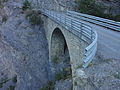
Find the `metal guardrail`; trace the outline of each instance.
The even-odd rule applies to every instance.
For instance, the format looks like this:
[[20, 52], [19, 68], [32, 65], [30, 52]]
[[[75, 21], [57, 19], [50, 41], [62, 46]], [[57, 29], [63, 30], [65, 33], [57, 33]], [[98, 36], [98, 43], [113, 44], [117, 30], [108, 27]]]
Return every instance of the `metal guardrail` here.
[[91, 62], [95, 55], [97, 48], [97, 39], [98, 37], [96, 31], [92, 30], [92, 27], [88, 26], [87, 24], [83, 23], [79, 20], [76, 18], [77, 16], [76, 14], [76, 17], [71, 16], [67, 15], [65, 11], [64, 13], [62, 12], [58, 12], [44, 9], [44, 10], [40, 8], [39, 9], [37, 5], [37, 9], [35, 6], [35, 11], [36, 9], [39, 10], [45, 15], [56, 22], [57, 23], [62, 26], [66, 29], [73, 33], [74, 34], [82, 40], [86, 42], [88, 45], [85, 49], [84, 51], [83, 62], [83, 67], [86, 68], [90, 62]]
[[91, 62], [95, 55], [97, 48], [97, 35], [96, 31], [93, 31], [91, 27], [81, 22], [77, 19], [66, 15], [58, 12], [46, 10], [43, 11], [44, 15], [45, 15], [47, 16], [62, 26], [74, 34], [78, 37], [83, 40], [89, 44], [89, 46], [85, 48], [85, 50], [83, 60], [83, 66], [84, 68], [87, 67], [90, 62]]
[[67, 11], [67, 15], [72, 16], [74, 17], [88, 22], [102, 26], [113, 30], [120, 31], [120, 22], [118, 22], [111, 20], [98, 17], [90, 15], [80, 13], [73, 11]]

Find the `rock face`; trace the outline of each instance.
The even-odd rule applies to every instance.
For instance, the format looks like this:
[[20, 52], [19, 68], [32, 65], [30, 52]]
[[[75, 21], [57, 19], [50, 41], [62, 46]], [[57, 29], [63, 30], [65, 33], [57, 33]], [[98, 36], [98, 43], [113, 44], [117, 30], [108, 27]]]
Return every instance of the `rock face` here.
[[102, 4], [105, 9], [105, 13], [108, 14], [110, 14], [114, 16], [115, 15], [120, 15], [120, 0], [96, 0], [96, 3], [98, 3]]
[[[13, 12], [9, 17], [8, 15], [7, 21], [3, 23], [2, 24], [0, 27], [0, 32], [1, 36], [0, 43], [0, 55], [1, 53], [0, 60], [0, 71], [1, 75], [0, 80], [3, 75], [3, 77], [12, 77], [15, 75], [17, 75], [17, 85], [16, 90], [36, 90], [45, 84], [46, 84], [49, 79], [49, 68], [48, 51], [48, 47], [46, 38], [44, 32], [44, 30], [41, 25], [41, 27], [34, 27], [26, 20], [25, 15], [21, 13], [21, 9], [17, 8], [15, 8], [17, 4], [16, 4], [12, 6], [10, 1], [7, 4]], [[8, 43], [8, 45], [2, 42], [4, 42], [4, 41]]]

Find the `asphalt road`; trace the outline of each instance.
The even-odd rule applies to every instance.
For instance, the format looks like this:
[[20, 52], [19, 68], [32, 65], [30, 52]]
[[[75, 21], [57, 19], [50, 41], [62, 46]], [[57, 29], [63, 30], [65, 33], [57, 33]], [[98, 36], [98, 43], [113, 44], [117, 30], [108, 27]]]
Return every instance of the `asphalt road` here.
[[108, 30], [103, 28], [103, 29], [98, 30], [100, 29], [97, 30], [99, 36], [98, 41], [98, 51], [100, 51], [102, 55], [106, 58], [111, 58], [120, 59], [120, 32], [113, 31], [108, 29]]
[[97, 54], [101, 56], [105, 59], [110, 59], [111, 58], [116, 59], [120, 59], [120, 32], [115, 31], [110, 29], [108, 29], [104, 27], [97, 25], [87, 22], [81, 20], [81, 22], [83, 22], [91, 26], [92, 26], [93, 30], [96, 30], [98, 34], [98, 45]]
[[120, 59], [120, 32], [115, 31], [110, 29], [108, 29], [104, 27], [97, 25], [87, 22], [81, 20], [81, 22], [83, 22], [91, 26], [92, 26], [93, 30], [96, 30], [98, 34], [98, 45], [97, 54], [101, 56], [105, 59], [110, 59], [111, 58], [116, 59]]

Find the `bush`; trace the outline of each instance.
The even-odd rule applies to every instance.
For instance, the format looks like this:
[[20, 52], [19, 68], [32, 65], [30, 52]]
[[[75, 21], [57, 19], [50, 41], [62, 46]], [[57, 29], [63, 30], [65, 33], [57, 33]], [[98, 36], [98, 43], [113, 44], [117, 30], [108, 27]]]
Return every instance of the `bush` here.
[[41, 18], [41, 13], [38, 13], [40, 12], [30, 10], [29, 12], [28, 10], [26, 17], [29, 21], [31, 24], [32, 25], [41, 25], [43, 22]]
[[7, 16], [3, 16], [2, 21], [2, 22], [6, 22], [8, 18]]
[[49, 81], [47, 85], [40, 89], [41, 90], [54, 90], [55, 85], [55, 81]]
[[57, 75], [56, 73], [55, 79], [58, 81], [64, 79], [65, 79], [64, 74], [62, 73], [58, 73]]
[[17, 76], [16, 76], [12, 78], [12, 81], [15, 83], [17, 83]]
[[99, 4], [97, 4], [96, 5], [95, 0], [76, 0], [76, 2], [78, 5], [78, 10], [82, 13], [84, 13], [94, 15], [102, 15], [102, 12], [104, 8], [101, 8], [103, 7]]
[[6, 78], [4, 80], [3, 78], [1, 82], [0, 83], [0, 88], [4, 87], [3, 86], [3, 84], [7, 83], [10, 79]]
[[118, 15], [114, 16], [110, 14], [106, 14], [105, 15], [104, 10], [107, 8], [103, 5], [95, 3], [95, 0], [77, 0], [74, 2], [76, 2], [78, 6], [77, 7], [78, 11], [81, 13], [89, 14], [92, 15], [100, 17], [109, 19], [117, 21], [120, 21], [120, 15]]
[[0, 1], [0, 8], [3, 8], [4, 6], [3, 7], [3, 3], [4, 2]]
[[67, 68], [65, 68], [60, 72], [56, 74], [55, 79], [56, 81], [63, 80], [67, 79], [67, 78], [71, 77], [72, 73], [71, 68], [69, 67]]
[[113, 76], [118, 79], [120, 79], [120, 72], [118, 72], [113, 75]]
[[15, 86], [10, 86], [6, 89], [9, 90], [15, 90]]
[[116, 15], [114, 18], [114, 20], [119, 21], [120, 23], [120, 15]]
[[56, 65], [60, 60], [58, 56], [57, 56], [56, 55], [53, 59], [53, 61]]
[[24, 11], [28, 9], [31, 9], [31, 4], [28, 0], [24, 0], [26, 1], [23, 3], [22, 11], [23, 9]]

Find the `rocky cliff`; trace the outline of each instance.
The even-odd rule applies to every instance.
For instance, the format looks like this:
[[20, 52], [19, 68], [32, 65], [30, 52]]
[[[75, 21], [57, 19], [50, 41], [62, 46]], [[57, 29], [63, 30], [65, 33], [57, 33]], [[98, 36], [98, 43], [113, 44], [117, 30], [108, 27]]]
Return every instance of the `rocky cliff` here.
[[120, 0], [96, 0], [96, 3], [98, 3], [102, 4], [105, 9], [104, 13], [109, 14], [116, 15], [120, 15]]
[[[35, 27], [30, 24], [28, 20], [26, 20], [25, 15], [21, 10], [19, 6], [21, 6], [21, 4], [17, 2], [12, 2], [14, 1], [10, 0], [9, 1], [5, 3], [5, 5], [2, 10], [5, 12], [0, 12], [8, 17], [5, 18], [7, 19], [2, 22], [1, 21], [0, 32], [0, 36], [1, 34], [0, 41], [0, 82], [4, 82], [3, 83], [8, 79], [10, 79], [14, 77], [15, 76], [17, 76], [17, 81], [16, 90], [32, 90], [40, 88], [45, 84], [46, 84], [49, 79], [49, 75], [48, 74], [49, 70], [48, 55], [48, 47], [46, 38], [44, 33], [44, 29], [42, 27], [36, 26]], [[9, 83], [7, 87], [6, 85], [0, 83], [1, 87], [3, 87], [4, 88], [0, 88], [1, 89], [5, 90], [11, 86]], [[5, 14], [8, 13], [10, 14]]]

